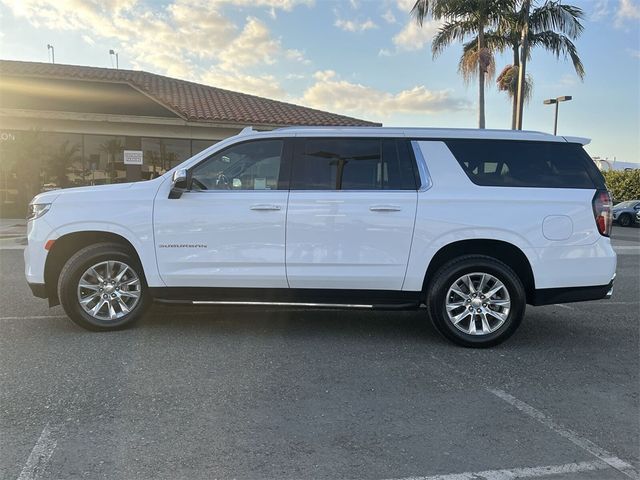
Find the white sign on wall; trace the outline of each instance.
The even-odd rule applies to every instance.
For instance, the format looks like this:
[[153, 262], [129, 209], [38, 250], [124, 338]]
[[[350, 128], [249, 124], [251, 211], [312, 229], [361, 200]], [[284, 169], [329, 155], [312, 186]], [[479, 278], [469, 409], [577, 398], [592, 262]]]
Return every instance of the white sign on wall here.
[[124, 150], [124, 165], [143, 165], [143, 151], [135, 150]]

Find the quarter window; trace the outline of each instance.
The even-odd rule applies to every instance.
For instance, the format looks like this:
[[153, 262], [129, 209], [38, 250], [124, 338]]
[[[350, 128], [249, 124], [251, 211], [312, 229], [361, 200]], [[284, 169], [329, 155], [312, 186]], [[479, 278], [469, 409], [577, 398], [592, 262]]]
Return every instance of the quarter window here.
[[371, 190], [388, 189], [403, 190], [416, 188], [413, 160], [410, 156], [404, 141], [396, 141], [396, 139], [340, 138], [311, 138], [299, 141], [295, 149], [292, 174], [291, 188], [297, 190]]
[[193, 169], [192, 178], [192, 190], [278, 190], [278, 182], [282, 160], [283, 140], [265, 140], [244, 143], [232, 146], [213, 155]]
[[568, 143], [527, 141], [479, 140], [447, 140], [447, 145], [471, 181], [478, 185], [485, 186], [560, 188], [593, 188], [603, 182], [602, 177], [580, 145]]

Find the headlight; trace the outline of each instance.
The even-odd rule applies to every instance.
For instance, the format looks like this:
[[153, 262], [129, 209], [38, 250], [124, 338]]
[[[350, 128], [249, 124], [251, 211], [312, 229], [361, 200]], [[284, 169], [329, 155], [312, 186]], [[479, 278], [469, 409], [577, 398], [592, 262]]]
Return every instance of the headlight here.
[[51, 203], [42, 203], [40, 204], [30, 204], [28, 208], [27, 221], [33, 220], [40, 217], [46, 213], [50, 209]]

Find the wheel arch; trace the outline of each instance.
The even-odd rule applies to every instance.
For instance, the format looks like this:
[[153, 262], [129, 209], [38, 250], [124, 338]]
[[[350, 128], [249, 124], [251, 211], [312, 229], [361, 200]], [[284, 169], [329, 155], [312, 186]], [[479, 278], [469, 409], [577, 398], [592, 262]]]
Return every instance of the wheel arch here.
[[522, 250], [511, 243], [502, 240], [488, 239], [470, 239], [452, 242], [440, 248], [432, 258], [427, 268], [423, 283], [423, 292], [427, 291], [435, 273], [444, 265], [455, 258], [468, 254], [485, 255], [497, 259], [511, 267], [522, 281], [528, 301], [533, 298], [535, 290], [535, 280], [530, 261]]
[[[83, 248], [98, 243], [114, 243], [122, 246], [129, 254], [133, 255], [139, 264], [143, 265], [140, 257], [136, 249], [130, 241], [123, 236], [116, 233], [104, 231], [90, 230], [92, 231], [81, 231], [68, 233], [56, 239], [48, 254], [45, 262], [44, 275], [45, 287], [50, 306], [59, 305], [59, 300], [57, 292], [57, 287], [60, 274], [63, 267], [70, 257]], [[144, 266], [143, 269], [142, 275], [144, 275]]]

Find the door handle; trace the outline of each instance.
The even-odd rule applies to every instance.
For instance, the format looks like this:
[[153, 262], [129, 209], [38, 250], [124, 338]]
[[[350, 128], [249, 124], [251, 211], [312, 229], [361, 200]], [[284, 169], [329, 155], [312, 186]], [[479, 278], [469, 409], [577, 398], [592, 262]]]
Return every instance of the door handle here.
[[281, 206], [272, 204], [255, 204], [250, 207], [251, 210], [258, 211], [276, 211], [281, 210]]
[[400, 211], [403, 209], [399, 206], [395, 205], [373, 205], [369, 207], [369, 210], [375, 212], [389, 212]]

